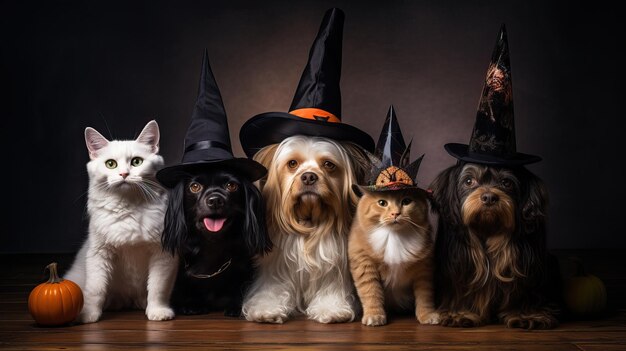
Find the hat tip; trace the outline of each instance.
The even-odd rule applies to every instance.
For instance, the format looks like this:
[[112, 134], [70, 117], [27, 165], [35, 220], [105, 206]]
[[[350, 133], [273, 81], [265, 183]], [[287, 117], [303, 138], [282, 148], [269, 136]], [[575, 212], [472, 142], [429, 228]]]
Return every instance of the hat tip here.
[[388, 118], [396, 119], [396, 115], [394, 107], [392, 103], [389, 107], [387, 115], [387, 119]]
[[506, 28], [505, 23], [502, 23], [500, 29], [499, 34], [499, 38], [502, 39], [506, 40], [507, 36], [507, 32]]

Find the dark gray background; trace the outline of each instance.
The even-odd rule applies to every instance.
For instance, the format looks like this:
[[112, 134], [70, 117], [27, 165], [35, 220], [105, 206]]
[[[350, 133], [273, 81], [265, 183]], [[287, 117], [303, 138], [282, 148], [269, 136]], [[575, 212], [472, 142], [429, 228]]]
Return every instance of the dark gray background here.
[[544, 156], [543, 162], [528, 167], [547, 182], [551, 196], [548, 246], [552, 248], [625, 248], [626, 241], [622, 227], [624, 188], [619, 166], [623, 145], [623, 64], [624, 22], [615, 7], [599, 1], [578, 8], [571, 2], [521, 1], [452, 1], [434, 2], [402, 1], [246, 1], [157, 2], [61, 1], [40, 2], [3, 1], [1, 7], [1, 43], [0, 80], [4, 89], [0, 106], [4, 188], [0, 252], [60, 252], [76, 250], [85, 235], [86, 150], [82, 130], [90, 125], [110, 137], [105, 121], [115, 138], [132, 138], [153, 117], [160, 123], [162, 136], [161, 150], [168, 164], [180, 161], [183, 137], [194, 102], [203, 48], [208, 47], [211, 63], [225, 101], [235, 153], [243, 156], [238, 140], [239, 126], [256, 113], [287, 110], [324, 11], [334, 5], [346, 11], [342, 84], [344, 122], [358, 126], [377, 138], [389, 104], [394, 104], [406, 138], [414, 137], [413, 155], [426, 154], [419, 177], [422, 185], [428, 184], [438, 172], [456, 161], [443, 150], [444, 142], [468, 142], [483, 81], [500, 23], [507, 23], [513, 75], [518, 151]]

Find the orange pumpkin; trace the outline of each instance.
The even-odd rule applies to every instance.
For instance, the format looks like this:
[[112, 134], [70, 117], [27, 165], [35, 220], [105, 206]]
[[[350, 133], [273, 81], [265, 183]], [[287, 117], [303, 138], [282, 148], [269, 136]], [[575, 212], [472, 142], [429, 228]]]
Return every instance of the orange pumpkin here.
[[51, 263], [46, 268], [50, 273], [48, 281], [37, 286], [31, 291], [28, 302], [29, 312], [38, 324], [48, 326], [62, 325], [73, 321], [79, 314], [83, 306], [83, 295], [79, 286], [74, 282], [60, 278], [57, 272], [57, 263]]

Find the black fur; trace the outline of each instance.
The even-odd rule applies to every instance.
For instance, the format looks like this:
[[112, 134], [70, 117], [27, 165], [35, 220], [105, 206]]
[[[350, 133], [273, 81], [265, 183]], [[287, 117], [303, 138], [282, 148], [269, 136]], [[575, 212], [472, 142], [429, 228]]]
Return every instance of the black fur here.
[[[247, 179], [227, 170], [209, 170], [205, 173], [190, 174], [181, 179], [170, 193], [162, 242], [164, 249], [173, 254], [178, 254], [180, 260], [179, 269], [171, 300], [172, 306], [180, 314], [198, 314], [218, 310], [224, 310], [225, 314], [231, 316], [240, 316], [241, 310], [242, 298], [253, 277], [253, 258], [257, 255], [262, 255], [271, 250], [272, 244], [267, 234], [264, 205], [259, 190]], [[227, 219], [221, 230], [214, 232], [208, 231], [201, 220], [206, 217]], [[217, 208], [208, 206], [208, 198], [216, 196], [223, 200], [223, 206]], [[195, 194], [189, 188], [192, 181], [202, 185], [202, 190]], [[230, 265], [220, 273], [210, 278], [199, 278], [216, 272], [230, 260]], [[229, 182], [237, 184], [237, 190], [229, 191], [226, 186]]]
[[[462, 171], [466, 163], [461, 162], [441, 172], [431, 185], [433, 209], [440, 215], [435, 247], [435, 284], [437, 303], [442, 314], [442, 324], [453, 326], [474, 326], [489, 322], [497, 318], [507, 323], [505, 316], [513, 313], [530, 315], [539, 311], [547, 313], [549, 319], [555, 316], [560, 305], [560, 280], [557, 261], [546, 252], [546, 221], [547, 193], [541, 180], [523, 167], [511, 169], [480, 166], [484, 171], [478, 185], [495, 187], [505, 192], [515, 203], [515, 229], [510, 234], [510, 242], [516, 253], [510, 257], [523, 275], [510, 282], [501, 281], [489, 273], [487, 281], [471, 283], [477, 272], [476, 261], [471, 258], [472, 249], [486, 250], [484, 236], [472, 241], [470, 232], [462, 221], [462, 204], [472, 190], [463, 186]], [[509, 327], [536, 328], [549, 328], [557, 324], [525, 320], [518, 323], [509, 319]], [[453, 316], [460, 312], [468, 312], [480, 315], [480, 320], [454, 320]], [[505, 188], [500, 185], [503, 176], [511, 178], [511, 186]], [[486, 266], [492, 269], [496, 262], [484, 262]], [[476, 241], [481, 246], [476, 249]]]

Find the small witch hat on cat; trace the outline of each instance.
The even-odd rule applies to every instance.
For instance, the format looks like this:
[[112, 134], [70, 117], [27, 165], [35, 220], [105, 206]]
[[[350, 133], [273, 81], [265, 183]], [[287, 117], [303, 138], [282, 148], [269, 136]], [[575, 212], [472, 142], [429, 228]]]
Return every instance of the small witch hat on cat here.
[[394, 107], [390, 106], [387, 116], [376, 147], [375, 154], [370, 156], [372, 164], [369, 174], [366, 178], [367, 182], [365, 189], [371, 191], [387, 191], [411, 189], [419, 189], [417, 186], [417, 174], [424, 155], [421, 156], [414, 161], [410, 163], [410, 154], [411, 142], [406, 146], [395, 112]]
[[250, 181], [256, 181], [265, 175], [267, 171], [264, 166], [250, 159], [244, 158], [237, 158], [233, 156], [226, 114], [220, 92], [209, 64], [207, 50], [205, 49], [197, 99], [191, 118], [191, 122], [187, 130], [184, 145], [184, 152], [181, 163], [164, 168], [157, 173], [157, 179], [167, 187], [174, 187], [179, 180], [191, 173], [195, 173], [210, 168], [227, 168], [236, 170], [248, 177]]

